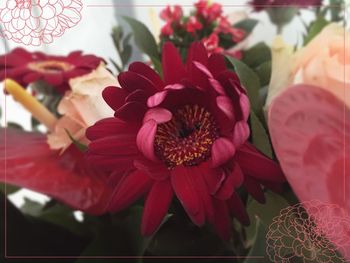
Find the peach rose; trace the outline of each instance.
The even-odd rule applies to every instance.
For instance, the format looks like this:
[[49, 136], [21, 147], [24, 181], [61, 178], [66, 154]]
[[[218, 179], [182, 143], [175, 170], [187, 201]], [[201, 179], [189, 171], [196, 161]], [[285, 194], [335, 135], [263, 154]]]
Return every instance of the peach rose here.
[[345, 30], [342, 26], [335, 24], [329, 24], [314, 38], [304, 47], [294, 53], [292, 47], [285, 44], [281, 37], [276, 38], [272, 46], [272, 74], [266, 106], [269, 106], [274, 97], [281, 93], [284, 89], [294, 84], [301, 84], [299, 83], [309, 84], [323, 88], [329, 91], [350, 106], [350, 53], [349, 32]]
[[68, 135], [67, 131], [75, 139], [84, 144], [88, 143], [85, 134], [86, 128], [92, 125], [97, 121], [103, 118], [113, 116], [113, 111], [104, 101], [102, 97], [102, 92], [105, 87], [110, 86], [119, 86], [117, 79], [101, 64], [97, 69], [89, 74], [79, 77], [70, 80], [71, 91], [67, 92], [58, 105], [58, 111], [62, 116], [56, 123], [53, 131], [48, 136], [48, 143], [52, 149], [64, 151], [72, 142]]

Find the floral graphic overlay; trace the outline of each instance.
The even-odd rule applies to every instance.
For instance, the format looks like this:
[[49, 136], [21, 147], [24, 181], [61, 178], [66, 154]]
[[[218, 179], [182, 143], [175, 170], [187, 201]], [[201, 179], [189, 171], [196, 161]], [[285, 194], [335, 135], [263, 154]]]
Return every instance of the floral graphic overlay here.
[[306, 262], [346, 262], [340, 256], [339, 252], [343, 255], [347, 255], [346, 247], [350, 246], [347, 236], [350, 230], [350, 217], [343, 208], [333, 204], [328, 204], [318, 201], [308, 201], [288, 207], [282, 210], [279, 216], [275, 217], [269, 228], [266, 239], [267, 243], [267, 247], [266, 252], [272, 262], [293, 262], [294, 259], [299, 258]]
[[81, 12], [83, 4], [81, 0], [8, 0], [0, 4], [0, 21], [4, 27], [0, 34], [7, 39], [12, 40], [17, 43], [21, 43], [28, 45], [38, 46], [43, 43], [48, 44], [53, 42], [55, 38], [62, 36], [66, 29], [76, 26], [81, 19]]

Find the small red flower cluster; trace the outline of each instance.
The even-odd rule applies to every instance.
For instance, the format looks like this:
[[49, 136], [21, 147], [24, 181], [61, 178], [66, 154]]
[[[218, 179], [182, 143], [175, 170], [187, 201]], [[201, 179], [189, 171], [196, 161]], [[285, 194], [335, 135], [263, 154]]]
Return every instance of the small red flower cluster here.
[[223, 35], [228, 35], [233, 45], [243, 40], [246, 34], [243, 30], [233, 27], [230, 23], [227, 17], [223, 15], [222, 6], [217, 3], [210, 3], [206, 0], [201, 0], [195, 4], [195, 9], [190, 16], [184, 16], [182, 8], [178, 5], [172, 7], [168, 6], [161, 12], [160, 17], [166, 22], [161, 31], [161, 37], [166, 40], [174, 40], [179, 41], [179, 39], [191, 39], [191, 42], [195, 40], [201, 40], [206, 47], [209, 53], [221, 53], [225, 50], [220, 44], [220, 37]]

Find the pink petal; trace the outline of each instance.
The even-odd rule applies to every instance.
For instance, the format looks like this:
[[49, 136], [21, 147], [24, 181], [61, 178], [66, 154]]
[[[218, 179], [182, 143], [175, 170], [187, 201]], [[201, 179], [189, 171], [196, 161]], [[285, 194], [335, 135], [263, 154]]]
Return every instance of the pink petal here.
[[218, 107], [229, 119], [229, 120], [233, 122], [234, 120], [234, 111], [231, 99], [229, 97], [225, 96], [219, 96], [216, 98], [216, 102]]
[[147, 111], [144, 117], [143, 122], [144, 123], [150, 120], [153, 120], [157, 122], [157, 124], [164, 123], [170, 121], [172, 118], [172, 113], [169, 111], [163, 108], [154, 108]]
[[147, 106], [150, 107], [150, 108], [159, 106], [164, 100], [166, 97], [169, 91], [165, 90], [165, 91], [155, 93], [154, 95], [149, 97], [147, 101]]
[[160, 225], [162, 221], [167, 213], [170, 204], [173, 198], [173, 191], [172, 186], [169, 179], [163, 181], [155, 182], [152, 187], [147, 197], [145, 204], [143, 213], [142, 222], [141, 233], [147, 236], [152, 235], [157, 229]]
[[220, 138], [216, 140], [212, 146], [212, 157], [211, 155], [212, 161], [212, 165], [213, 167], [217, 167], [222, 165], [232, 158], [235, 154], [236, 150], [232, 142], [226, 138]]
[[152, 180], [146, 175], [140, 171], [135, 171], [131, 173], [126, 175], [125, 175], [116, 188], [109, 206], [109, 210], [113, 212], [117, 212], [127, 207], [136, 201], [140, 198], [151, 188], [152, 184]]
[[207, 67], [200, 63], [195, 61], [193, 61], [194, 65], [209, 78], [214, 78], [210, 71], [207, 68]]
[[158, 160], [154, 152], [154, 143], [155, 137], [157, 130], [157, 125], [156, 121], [152, 120], [148, 120], [150, 121], [145, 122], [139, 131], [137, 135], [137, 140], [136, 138], [137, 145], [139, 149], [145, 156], [147, 158], [151, 160], [156, 161]]
[[233, 134], [233, 139], [234, 145], [238, 148], [246, 142], [247, 142], [248, 139], [250, 135], [250, 129], [248, 123], [245, 121], [240, 121], [235, 124]]

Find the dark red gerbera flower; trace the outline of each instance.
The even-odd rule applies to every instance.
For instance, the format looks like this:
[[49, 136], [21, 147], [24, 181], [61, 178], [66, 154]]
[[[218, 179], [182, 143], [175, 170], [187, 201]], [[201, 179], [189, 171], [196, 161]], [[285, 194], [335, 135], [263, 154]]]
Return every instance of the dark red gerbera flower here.
[[163, 79], [145, 63], [137, 62], [130, 65], [129, 71], [121, 73], [118, 77], [121, 88], [113, 87], [106, 88], [103, 93], [104, 99], [115, 111], [115, 117], [101, 120], [87, 130], [87, 136], [91, 141], [87, 155], [88, 160], [104, 168], [108, 168], [121, 178], [115, 190], [110, 206], [110, 211], [119, 211], [125, 208], [143, 196], [147, 195], [142, 222], [142, 234], [151, 235], [160, 225], [175, 194], [194, 223], [200, 227], [207, 221], [213, 225], [222, 238], [228, 239], [230, 235], [231, 216], [235, 216], [244, 223], [249, 222], [243, 203], [235, 190], [242, 185], [259, 201], [264, 201], [264, 195], [261, 184], [277, 188], [285, 179], [278, 165], [257, 151], [247, 140], [249, 136], [249, 127], [247, 123], [249, 112], [249, 101], [236, 74], [226, 68], [223, 55], [215, 54], [208, 57], [205, 47], [200, 43], [194, 43], [189, 50], [186, 65], [182, 63], [180, 55], [172, 43], [168, 42], [163, 45], [162, 59]]
[[260, 11], [270, 7], [284, 7], [293, 6], [303, 8], [315, 6], [319, 6], [321, 5], [323, 0], [253, 0], [249, 3], [254, 7], [255, 11]]
[[40, 80], [44, 81], [55, 88], [58, 92], [62, 93], [70, 89], [68, 83], [69, 79], [84, 75], [89, 73], [93, 70], [96, 69], [103, 59], [92, 55], [82, 55], [82, 52], [78, 51], [70, 53], [68, 56], [53, 56], [38, 52], [29, 52], [21, 48], [17, 48], [7, 54], [0, 56], [0, 80], [4, 80], [6, 78], [10, 78], [25, 86]]
[[14, 185], [30, 189], [47, 195], [60, 201], [76, 209], [95, 215], [99, 215], [106, 212], [113, 188], [113, 177], [108, 177], [104, 172], [95, 170], [85, 159], [83, 154], [73, 145], [62, 154], [57, 151], [52, 151], [47, 143], [47, 136], [43, 134], [23, 131], [8, 128], [8, 129], [0, 129], [0, 182], [4, 182]]

